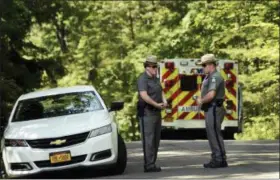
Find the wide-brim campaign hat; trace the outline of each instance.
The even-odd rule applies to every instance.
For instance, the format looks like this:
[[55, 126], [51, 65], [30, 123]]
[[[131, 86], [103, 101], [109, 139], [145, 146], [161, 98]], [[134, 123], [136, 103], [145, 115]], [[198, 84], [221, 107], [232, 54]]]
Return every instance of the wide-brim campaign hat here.
[[144, 64], [150, 64], [157, 65], [158, 61], [156, 56], [150, 55], [151, 56], [147, 56], [146, 61], [145, 59]]
[[200, 65], [201, 65], [209, 63], [216, 63], [216, 59], [214, 55], [215, 54], [206, 54], [202, 56], [200, 61], [195, 64]]

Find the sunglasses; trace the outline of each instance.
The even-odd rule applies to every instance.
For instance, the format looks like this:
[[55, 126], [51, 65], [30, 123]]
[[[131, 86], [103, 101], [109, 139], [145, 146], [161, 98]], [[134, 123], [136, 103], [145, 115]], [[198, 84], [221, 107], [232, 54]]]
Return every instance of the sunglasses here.
[[154, 65], [152, 66], [148, 66], [154, 69], [158, 67], [159, 66]]

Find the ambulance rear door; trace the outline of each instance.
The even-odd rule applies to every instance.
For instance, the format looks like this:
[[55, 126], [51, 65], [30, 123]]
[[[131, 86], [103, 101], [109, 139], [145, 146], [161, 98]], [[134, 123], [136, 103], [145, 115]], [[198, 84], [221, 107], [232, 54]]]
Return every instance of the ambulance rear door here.
[[201, 128], [204, 124], [198, 127], [197, 124], [198, 123], [194, 123], [191, 121], [204, 120], [204, 112], [200, 110], [200, 109], [196, 102], [196, 98], [201, 95], [201, 88], [202, 82], [205, 77], [202, 67], [195, 64], [198, 60], [199, 59], [186, 59], [180, 61], [180, 66], [179, 70], [180, 78], [180, 94], [178, 100], [178, 116], [177, 120], [186, 122], [189, 123], [185, 125], [185, 128]]

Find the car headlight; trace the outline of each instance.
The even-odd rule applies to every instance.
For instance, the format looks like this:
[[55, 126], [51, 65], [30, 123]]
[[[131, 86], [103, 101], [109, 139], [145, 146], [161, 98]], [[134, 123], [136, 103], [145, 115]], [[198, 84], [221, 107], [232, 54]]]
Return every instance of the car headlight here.
[[89, 136], [89, 138], [95, 137], [100, 135], [112, 132], [112, 128], [111, 124], [105, 126], [92, 130]]
[[25, 140], [11, 139], [5, 139], [4, 143], [6, 147], [27, 147], [28, 145], [26, 141]]

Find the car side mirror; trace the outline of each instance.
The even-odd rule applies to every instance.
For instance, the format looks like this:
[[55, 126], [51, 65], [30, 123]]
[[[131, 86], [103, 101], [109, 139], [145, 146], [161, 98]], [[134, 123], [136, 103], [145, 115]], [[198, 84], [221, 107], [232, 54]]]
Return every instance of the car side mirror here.
[[123, 109], [124, 105], [124, 102], [122, 101], [116, 101], [111, 103], [111, 107], [109, 108], [109, 112], [113, 111], [117, 111]]

